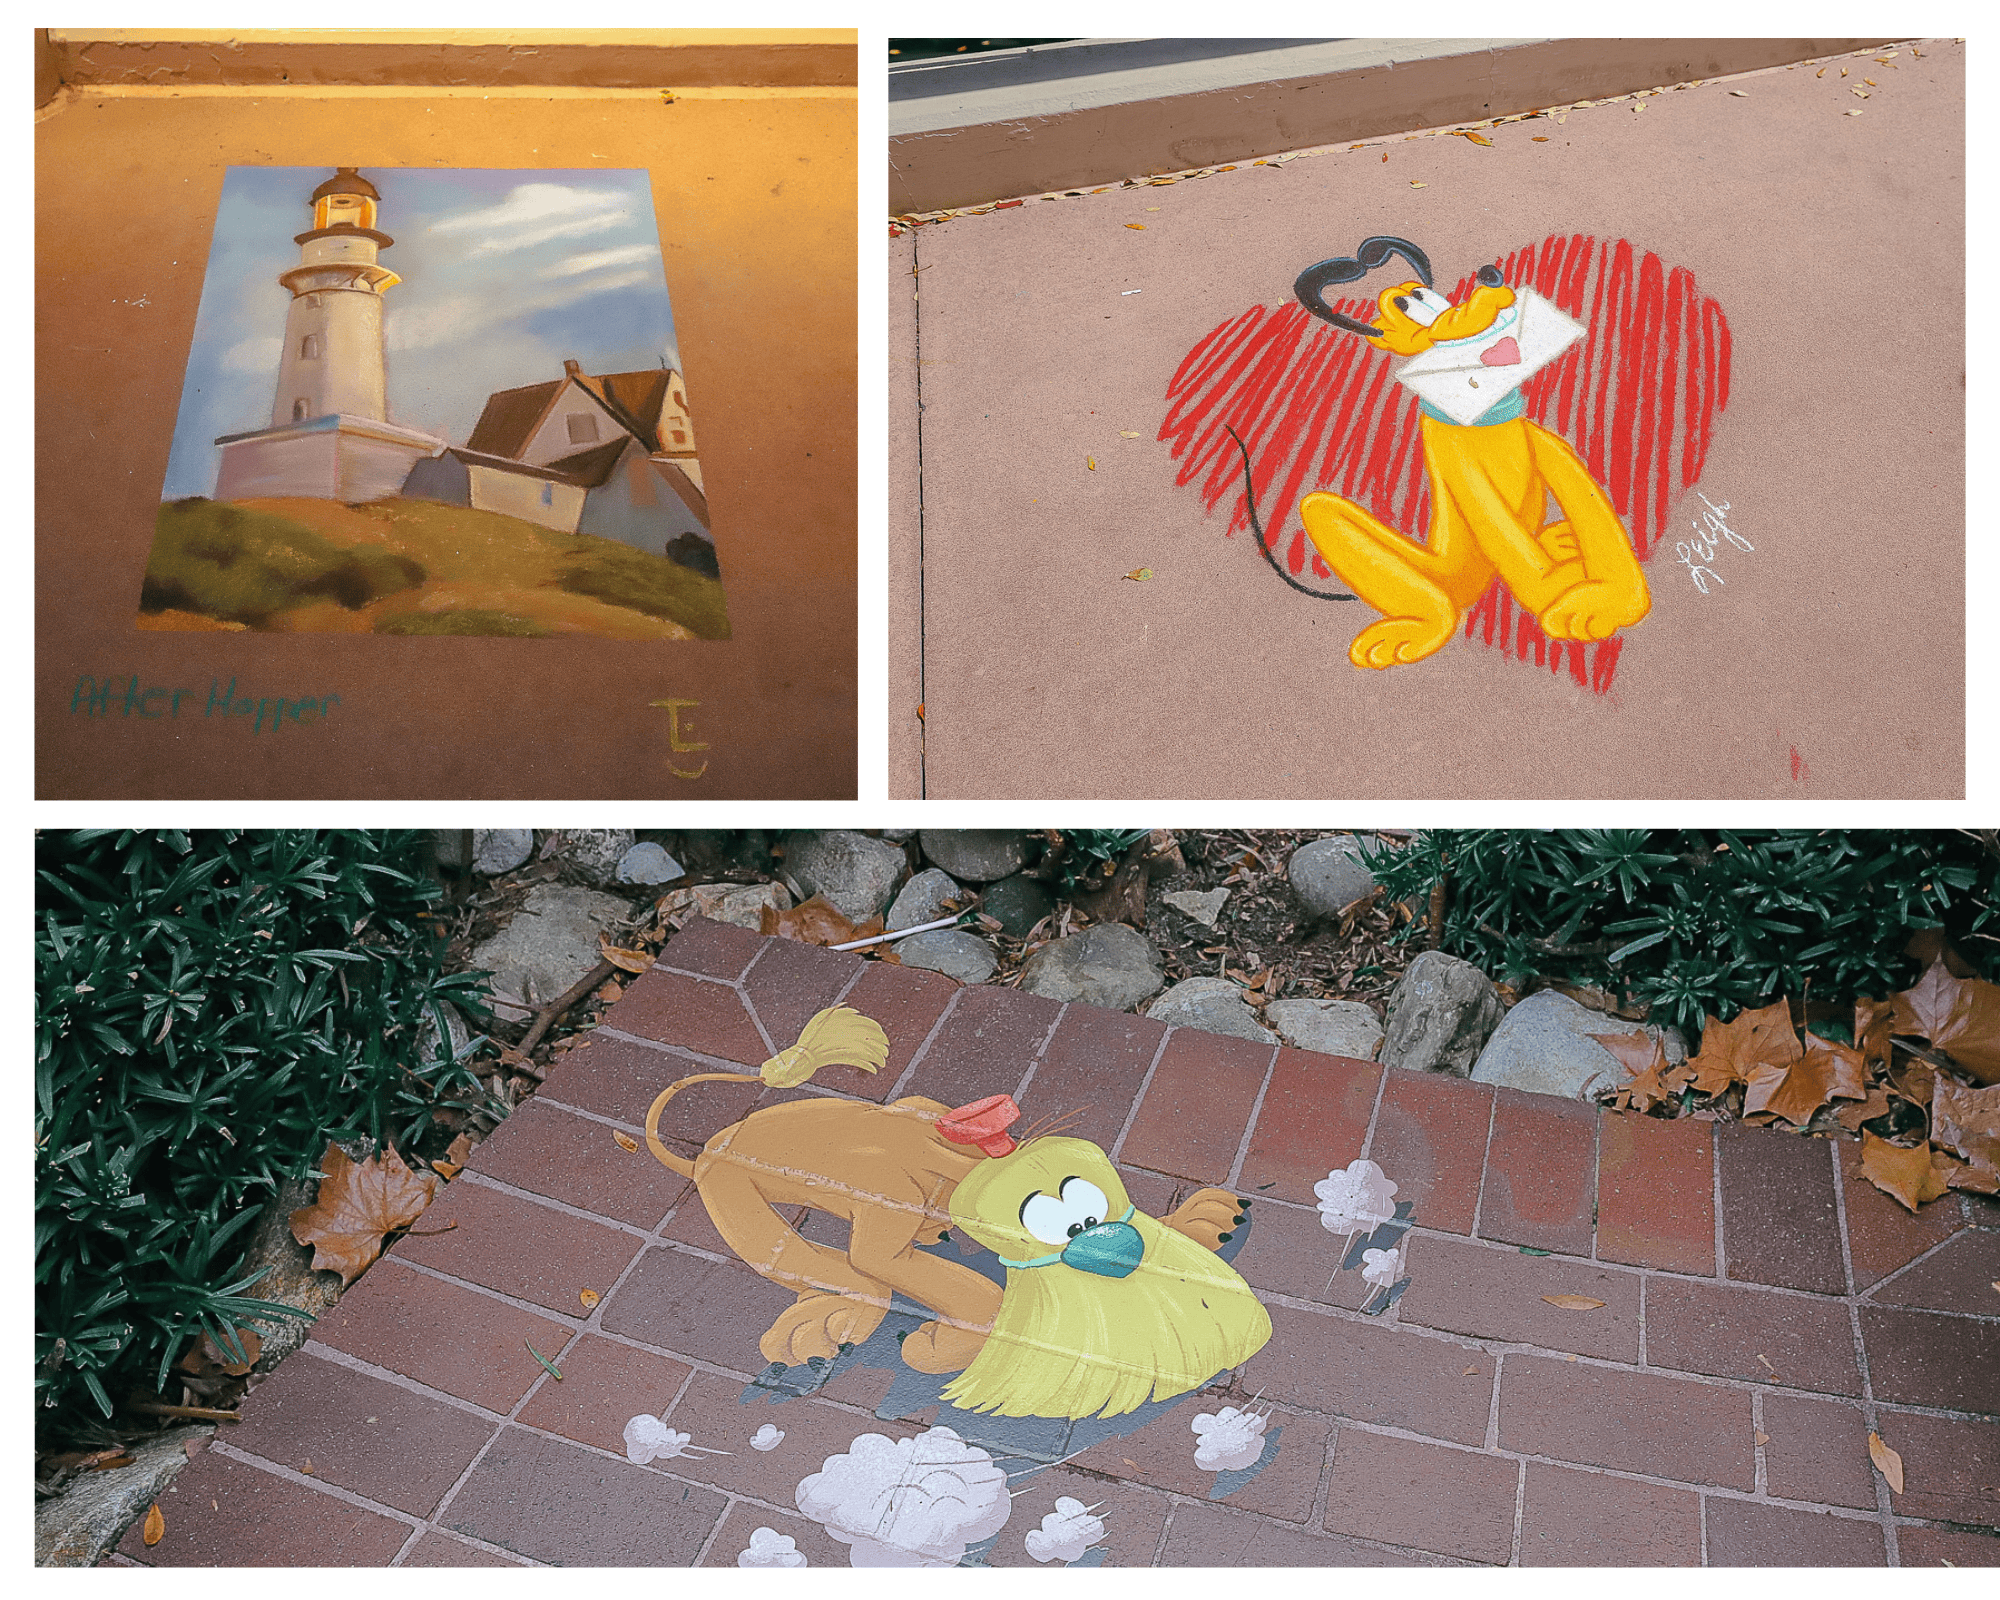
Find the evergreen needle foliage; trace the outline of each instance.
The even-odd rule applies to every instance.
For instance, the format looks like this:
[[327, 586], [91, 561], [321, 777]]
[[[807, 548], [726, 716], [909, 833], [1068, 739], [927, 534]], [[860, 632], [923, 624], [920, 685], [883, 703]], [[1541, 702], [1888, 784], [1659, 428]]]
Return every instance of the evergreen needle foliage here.
[[256, 1276], [236, 1275], [246, 1230], [283, 1181], [310, 1175], [328, 1139], [365, 1135], [413, 1151], [450, 1093], [479, 1087], [464, 1059], [452, 1059], [442, 1002], [484, 1010], [485, 974], [442, 975], [439, 939], [423, 915], [440, 890], [420, 877], [420, 836], [414, 832], [87, 830], [37, 835], [35, 1110], [37, 1398], [48, 1422], [111, 1414], [126, 1389], [156, 1390], [197, 1331], [233, 1348], [235, 1326], [303, 1313], [252, 1297]]
[[1857, 995], [1886, 996], [1914, 977], [1903, 947], [1918, 929], [1944, 929], [1970, 961], [1991, 977], [2000, 945], [2000, 864], [1979, 838], [1952, 830], [1438, 830], [1421, 834], [1404, 849], [1363, 853], [1389, 900], [1425, 896], [1440, 880], [1447, 886], [1442, 948], [1511, 983], [1536, 975], [1609, 990], [1651, 1003], [1655, 1020], [1677, 1023], [1693, 1040], [1707, 1014], [1728, 1021], [1739, 1009], [1787, 996], [1845, 1003]]

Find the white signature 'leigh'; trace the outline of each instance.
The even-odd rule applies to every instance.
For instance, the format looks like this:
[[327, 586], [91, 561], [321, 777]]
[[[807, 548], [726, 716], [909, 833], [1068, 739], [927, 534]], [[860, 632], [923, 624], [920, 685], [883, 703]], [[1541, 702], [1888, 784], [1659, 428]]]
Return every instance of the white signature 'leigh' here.
[[1722, 587], [1724, 580], [1710, 564], [1724, 539], [1747, 553], [1755, 548], [1746, 538], [1728, 527], [1725, 519], [1731, 504], [1726, 501], [1718, 506], [1698, 490], [1697, 495], [1709, 509], [1703, 516], [1690, 519], [1696, 535], [1692, 541], [1681, 541], [1676, 544], [1677, 558], [1689, 569], [1692, 580], [1700, 593], [1710, 593], [1710, 582]]

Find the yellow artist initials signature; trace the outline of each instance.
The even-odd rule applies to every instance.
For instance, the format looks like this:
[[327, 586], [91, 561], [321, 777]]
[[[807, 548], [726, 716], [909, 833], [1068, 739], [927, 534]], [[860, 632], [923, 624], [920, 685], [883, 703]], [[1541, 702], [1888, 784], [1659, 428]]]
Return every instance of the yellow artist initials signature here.
[[[693, 731], [691, 725], [684, 726], [682, 719], [683, 711], [696, 707], [700, 702], [686, 699], [669, 698], [650, 702], [652, 707], [669, 709], [670, 727], [669, 742], [671, 750], [679, 754], [709, 749], [708, 743], [684, 739], [683, 735]], [[699, 778], [705, 774], [708, 762], [704, 759], [699, 767], [692, 771], [683, 770], [669, 761], [669, 771], [678, 778], [691, 781]]]

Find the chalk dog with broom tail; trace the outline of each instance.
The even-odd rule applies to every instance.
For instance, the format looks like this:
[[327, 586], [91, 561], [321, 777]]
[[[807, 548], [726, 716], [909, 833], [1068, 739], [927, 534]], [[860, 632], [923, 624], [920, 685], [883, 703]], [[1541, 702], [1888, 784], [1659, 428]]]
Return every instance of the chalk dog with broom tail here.
[[[1223, 1189], [1201, 1189], [1163, 1220], [1138, 1211], [1105, 1153], [1088, 1141], [1060, 1136], [1060, 1118], [1028, 1130], [1018, 1142], [1006, 1131], [1021, 1115], [1010, 1097], [998, 1094], [957, 1109], [918, 1096], [880, 1106], [828, 1096], [763, 1107], [715, 1134], [692, 1162], [677, 1155], [658, 1136], [659, 1117], [669, 1098], [709, 1080], [800, 1086], [820, 1067], [840, 1062], [873, 1073], [886, 1061], [888, 1041], [879, 1024], [843, 1006], [813, 1016], [795, 1043], [754, 1074], [702, 1072], [661, 1092], [646, 1117], [647, 1146], [665, 1166], [694, 1181], [716, 1229], [747, 1266], [798, 1295], [759, 1340], [762, 1353], [773, 1364], [824, 1363], [876, 1331], [898, 1291], [936, 1314], [902, 1341], [903, 1361], [920, 1372], [962, 1374], [943, 1394], [954, 1405], [1011, 1416], [1113, 1416], [1194, 1389], [1261, 1348], [1272, 1331], [1267, 1313], [1239, 1275], [1212, 1253], [1245, 1219], [1248, 1202]], [[953, 1225], [997, 1253], [1008, 1270], [1005, 1289], [967, 1267], [920, 1251]], [[806, 1206], [848, 1221], [846, 1251], [810, 1242], [782, 1221], [774, 1208]]]
[[[1355, 255], [1315, 263], [1298, 276], [1294, 293], [1314, 316], [1405, 359], [1395, 377], [1420, 396], [1420, 431], [1431, 500], [1431, 525], [1424, 543], [1391, 528], [1351, 501], [1321, 490], [1304, 496], [1298, 512], [1316, 549], [1355, 593], [1352, 597], [1306, 588], [1278, 569], [1291, 585], [1323, 599], [1362, 598], [1384, 614], [1353, 640], [1349, 657], [1357, 667], [1379, 669], [1420, 660], [1441, 649], [1496, 574], [1552, 640], [1599, 641], [1647, 616], [1651, 599], [1636, 554], [1611, 502], [1569, 443], [1525, 417], [1520, 385], [1582, 337], [1582, 327], [1533, 290], [1508, 288], [1497, 266], [1480, 267], [1476, 287], [1461, 306], [1434, 291], [1430, 263], [1421, 248], [1397, 237], [1364, 239]], [[1375, 323], [1364, 323], [1325, 306], [1323, 290], [1358, 279], [1400, 254], [1419, 275], [1381, 290]], [[1277, 565], [1256, 514], [1248, 450], [1232, 427], [1243, 461], [1253, 526], [1267, 559]], [[1562, 515], [1544, 525], [1545, 507], [1552, 499]]]

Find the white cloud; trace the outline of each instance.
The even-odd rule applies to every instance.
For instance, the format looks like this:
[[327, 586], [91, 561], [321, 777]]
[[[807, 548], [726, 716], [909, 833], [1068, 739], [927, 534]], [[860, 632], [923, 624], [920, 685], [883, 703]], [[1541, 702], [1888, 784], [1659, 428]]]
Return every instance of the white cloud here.
[[1000, 1531], [1012, 1509], [1005, 1477], [986, 1451], [962, 1441], [954, 1431], [940, 1425], [913, 1439], [896, 1440], [880, 1434], [864, 1434], [853, 1440], [848, 1453], [826, 1457], [822, 1469], [799, 1482], [795, 1495], [799, 1510], [822, 1524], [831, 1537], [851, 1546], [851, 1567], [948, 1567], [956, 1564], [968, 1546]]
[[275, 378], [281, 360], [284, 340], [279, 336], [247, 338], [230, 347], [223, 357], [221, 364], [224, 371], [270, 375]]
[[421, 349], [468, 340], [490, 327], [545, 310], [557, 309], [610, 290], [657, 282], [646, 268], [637, 268], [520, 294], [501, 287], [481, 296], [448, 296], [421, 302], [408, 302], [390, 311], [385, 327], [386, 347], [393, 351]]
[[571, 256], [544, 268], [538, 276], [544, 279], [571, 277], [609, 267], [650, 261], [658, 257], [651, 244], [638, 243], [632, 245]]
[[630, 196], [542, 182], [516, 186], [502, 203], [431, 223], [430, 232], [449, 235], [463, 234], [475, 241], [470, 253], [474, 257], [508, 253], [528, 249], [555, 239], [581, 236], [608, 230], [630, 219], [632, 213]]
[[1245, 1470], [1261, 1458], [1265, 1447], [1264, 1435], [1268, 1417], [1247, 1410], [1226, 1406], [1218, 1413], [1199, 1413], [1189, 1425], [1198, 1438], [1195, 1454], [1196, 1468], [1207, 1471]]

